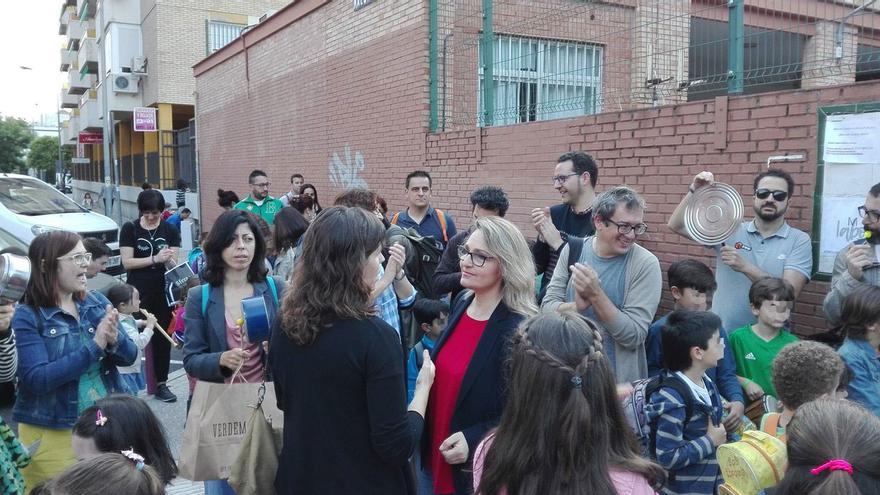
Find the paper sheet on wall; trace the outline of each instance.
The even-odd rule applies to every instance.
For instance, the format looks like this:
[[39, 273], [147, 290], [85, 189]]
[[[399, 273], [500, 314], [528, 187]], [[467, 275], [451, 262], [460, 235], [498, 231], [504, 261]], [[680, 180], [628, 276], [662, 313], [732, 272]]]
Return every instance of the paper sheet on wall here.
[[880, 152], [880, 112], [872, 112], [856, 114], [828, 115], [825, 124], [823, 161], [827, 163], [831, 162], [843, 164], [877, 163]]
[[856, 209], [864, 203], [864, 196], [827, 196], [823, 196], [822, 207], [819, 271], [825, 273], [832, 273], [834, 261], [837, 253], [851, 242], [863, 238], [864, 231], [861, 220]]

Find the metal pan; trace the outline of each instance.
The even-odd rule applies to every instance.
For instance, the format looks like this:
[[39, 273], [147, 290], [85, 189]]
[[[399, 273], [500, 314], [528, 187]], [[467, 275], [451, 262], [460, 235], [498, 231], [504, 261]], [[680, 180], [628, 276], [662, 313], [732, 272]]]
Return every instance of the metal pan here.
[[25, 293], [31, 273], [31, 269], [30, 260], [26, 257], [7, 253], [0, 255], [0, 304], [6, 304], [19, 301]]
[[712, 246], [720, 244], [732, 235], [742, 222], [744, 208], [742, 198], [738, 191], [729, 185], [717, 182], [710, 186], [699, 188], [691, 197], [685, 208], [684, 221], [685, 230], [693, 240], [703, 245]]

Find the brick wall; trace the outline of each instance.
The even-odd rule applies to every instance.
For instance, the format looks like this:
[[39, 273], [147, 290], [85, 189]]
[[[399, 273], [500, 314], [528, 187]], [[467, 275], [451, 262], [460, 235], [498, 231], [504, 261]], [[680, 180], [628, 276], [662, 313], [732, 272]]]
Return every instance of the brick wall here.
[[[203, 190], [201, 209], [206, 227], [220, 214], [213, 193], [219, 187], [236, 190], [243, 198], [248, 192], [246, 175], [254, 167], [268, 171], [274, 196], [286, 192], [290, 173], [301, 172], [314, 184], [325, 207], [349, 184], [366, 185], [386, 197], [392, 212], [404, 206], [404, 176], [411, 170], [425, 168], [434, 176], [434, 204], [452, 214], [462, 229], [470, 224], [469, 192], [481, 184], [503, 185], [513, 203], [508, 216], [529, 237], [535, 237], [527, 214], [532, 208], [556, 203], [559, 199], [549, 180], [557, 157], [566, 150], [582, 149], [594, 155], [600, 165], [599, 190], [624, 182], [643, 192], [649, 204], [647, 219], [652, 231], [643, 243], [658, 255], [665, 270], [671, 262], [689, 255], [714, 264], [707, 250], [672, 233], [665, 226], [666, 219], [682, 197], [693, 175], [705, 168], [749, 197], [753, 178], [771, 154], [805, 154], [805, 161], [778, 165], [793, 174], [798, 184], [788, 217], [795, 227], [810, 232], [812, 224], [812, 196], [815, 188], [817, 113], [819, 106], [868, 101], [880, 94], [880, 83], [869, 82], [846, 86], [738, 97], [723, 101], [703, 101], [671, 106], [477, 130], [473, 128], [428, 135], [427, 8], [401, 18], [391, 15], [404, 5], [403, 1], [381, 0], [355, 13], [350, 2], [330, 2], [250, 47], [246, 53], [217, 54], [227, 58], [214, 65], [209, 59], [196, 68], [198, 142]], [[820, 305], [828, 284], [814, 281], [807, 286], [796, 307], [795, 323], [799, 332], [808, 333], [825, 327]]]

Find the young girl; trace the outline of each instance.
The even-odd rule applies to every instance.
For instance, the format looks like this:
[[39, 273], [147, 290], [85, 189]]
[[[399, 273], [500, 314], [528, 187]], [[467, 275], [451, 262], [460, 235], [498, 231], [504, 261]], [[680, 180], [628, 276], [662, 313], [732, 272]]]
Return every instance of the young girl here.
[[143, 456], [145, 463], [155, 469], [163, 483], [169, 483], [177, 476], [177, 467], [166, 439], [162, 425], [144, 400], [124, 395], [113, 395], [100, 400], [93, 406], [85, 410], [77, 421], [73, 429], [72, 446], [77, 459], [81, 460], [104, 453], [131, 449]]
[[880, 287], [863, 284], [844, 298], [841, 310], [841, 323], [846, 338], [838, 351], [852, 373], [852, 377], [848, 387], [848, 398], [862, 405], [876, 415], [880, 416], [880, 383], [877, 379], [880, 374], [880, 361], [876, 358], [880, 347]]
[[852, 402], [832, 399], [820, 399], [803, 405], [798, 408], [787, 431], [788, 435], [787, 449], [788, 465], [784, 477], [773, 493], [777, 495], [864, 495], [880, 493], [880, 419]]
[[[661, 467], [639, 456], [634, 437], [624, 418], [616, 392], [613, 371], [602, 350], [601, 338], [595, 325], [575, 313], [545, 313], [524, 322], [515, 335], [511, 352], [508, 399], [498, 427], [477, 448], [474, 455], [474, 486], [478, 495], [494, 495], [513, 493], [521, 495], [611, 493], [623, 495], [646, 495], [655, 493], [651, 486], [661, 483], [665, 475]], [[535, 404], [541, 404], [541, 414], [535, 414]]]
[[128, 449], [123, 451], [103, 454], [78, 462], [52, 480], [37, 486], [31, 491], [31, 495], [82, 495], [104, 493], [135, 495], [165, 495], [165, 488], [152, 466], [144, 464], [143, 459], [137, 452]]
[[[141, 365], [144, 348], [149, 344], [154, 332], [157, 320], [153, 315], [140, 308], [140, 298], [139, 291], [130, 284], [118, 284], [113, 286], [108, 290], [107, 297], [113, 306], [118, 310], [120, 318], [120, 325], [127, 335], [137, 345], [138, 353], [135, 362], [129, 366], [119, 366], [118, 370], [123, 383], [130, 394], [136, 396], [146, 385]], [[131, 314], [139, 311], [147, 316], [147, 320], [136, 320]], [[143, 328], [142, 332], [139, 327]]]

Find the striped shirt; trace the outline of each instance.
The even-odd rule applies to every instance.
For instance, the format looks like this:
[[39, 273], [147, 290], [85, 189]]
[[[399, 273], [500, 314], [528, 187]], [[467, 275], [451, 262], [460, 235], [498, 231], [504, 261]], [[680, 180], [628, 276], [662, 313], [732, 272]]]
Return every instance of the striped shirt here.
[[11, 382], [14, 378], [17, 371], [17, 354], [15, 346], [15, 340], [14, 333], [11, 329], [6, 335], [0, 338], [0, 383]]

